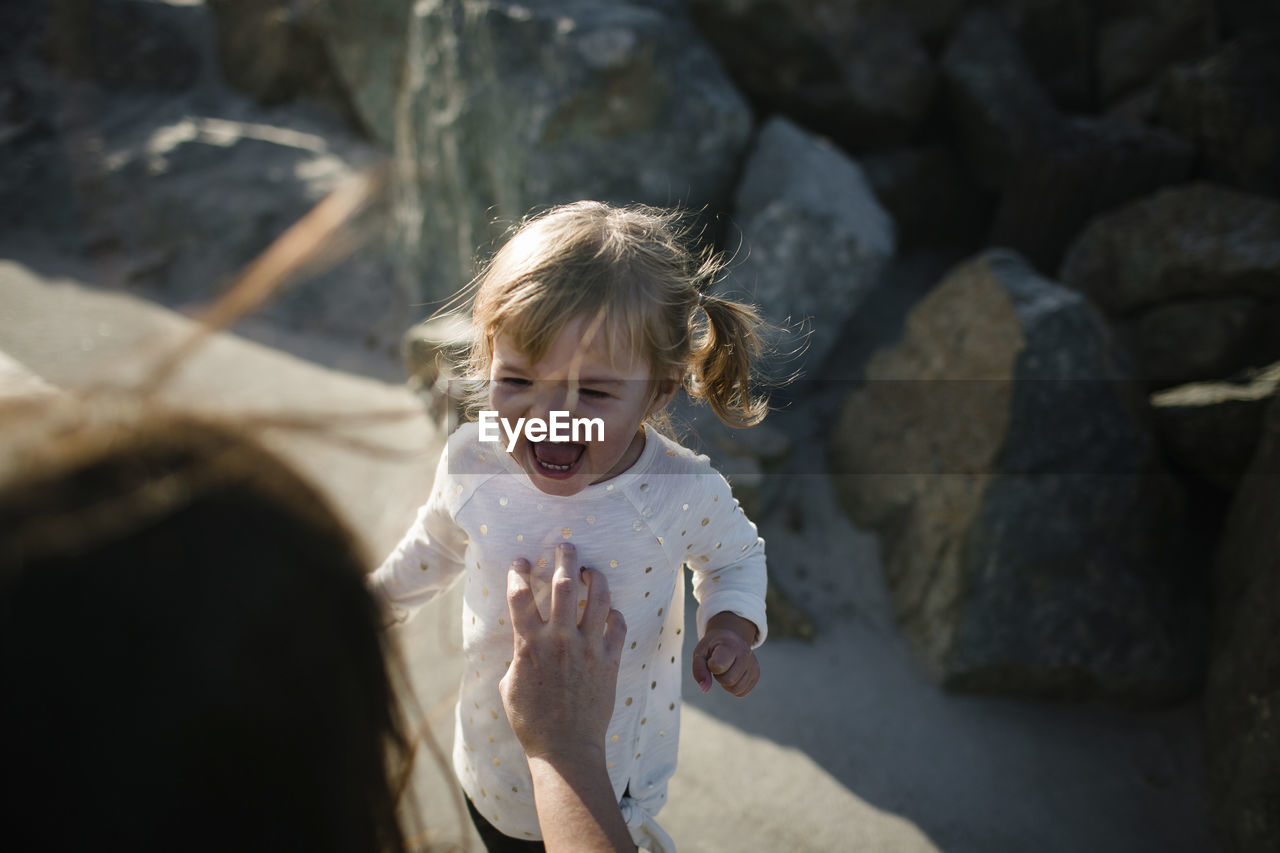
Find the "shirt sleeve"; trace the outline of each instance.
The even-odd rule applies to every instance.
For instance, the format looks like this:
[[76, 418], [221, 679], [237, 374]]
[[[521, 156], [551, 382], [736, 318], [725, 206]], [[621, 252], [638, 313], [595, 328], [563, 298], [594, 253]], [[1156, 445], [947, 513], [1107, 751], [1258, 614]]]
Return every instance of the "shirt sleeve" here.
[[699, 638], [704, 635], [708, 620], [716, 614], [728, 611], [754, 623], [758, 630], [752, 649], [763, 643], [767, 634], [765, 603], [767, 578], [764, 541], [733, 495], [730, 486], [723, 476], [709, 466], [699, 482], [704, 485], [690, 502], [689, 539], [685, 563], [693, 573], [693, 593], [698, 603], [697, 626]]
[[448, 469], [448, 447], [442, 454], [428, 500], [419, 510], [415, 521], [392, 552], [370, 577], [369, 584], [389, 624], [405, 622], [419, 608], [444, 591], [463, 573], [467, 538], [464, 530], [456, 524], [449, 500], [450, 477]]

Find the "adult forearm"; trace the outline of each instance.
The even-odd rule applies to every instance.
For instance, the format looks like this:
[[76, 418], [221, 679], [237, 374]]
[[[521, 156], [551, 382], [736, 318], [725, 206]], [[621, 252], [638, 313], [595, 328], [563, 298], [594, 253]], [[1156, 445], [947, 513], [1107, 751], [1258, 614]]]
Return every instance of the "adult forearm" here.
[[632, 840], [614, 795], [602, 752], [570, 757], [542, 757], [528, 759], [534, 788], [535, 803], [544, 843], [549, 853], [572, 851], [586, 853], [634, 853], [636, 846]]

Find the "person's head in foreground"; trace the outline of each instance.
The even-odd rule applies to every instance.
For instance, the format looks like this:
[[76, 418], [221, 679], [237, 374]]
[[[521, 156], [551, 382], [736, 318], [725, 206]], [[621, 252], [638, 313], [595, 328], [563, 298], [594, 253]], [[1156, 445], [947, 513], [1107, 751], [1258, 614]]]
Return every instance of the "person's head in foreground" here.
[[720, 268], [718, 261], [689, 249], [676, 213], [638, 206], [620, 208], [588, 200], [555, 208], [526, 222], [498, 252], [479, 279], [473, 303], [474, 339], [467, 368], [471, 378], [488, 380], [487, 406], [512, 425], [521, 418], [549, 420], [550, 411], [569, 411], [572, 417], [603, 421], [603, 440], [563, 441], [517, 439], [512, 455], [536, 486], [548, 494], [569, 495], [623, 472], [639, 458], [644, 444], [642, 424], [660, 419], [666, 405], [682, 385], [695, 398], [705, 398], [720, 419], [734, 426], [750, 426], [764, 418], [765, 403], [749, 391], [751, 357], [760, 350], [758, 314], [748, 306], [707, 292]]
[[0, 772], [4, 778], [4, 845], [12, 850], [218, 850], [396, 851], [404, 849], [392, 782], [408, 752], [385, 666], [378, 613], [362, 579], [362, 558], [351, 536], [315, 491], [263, 449], [230, 429], [165, 416], [124, 425], [91, 427], [56, 437], [0, 486], [0, 679]]

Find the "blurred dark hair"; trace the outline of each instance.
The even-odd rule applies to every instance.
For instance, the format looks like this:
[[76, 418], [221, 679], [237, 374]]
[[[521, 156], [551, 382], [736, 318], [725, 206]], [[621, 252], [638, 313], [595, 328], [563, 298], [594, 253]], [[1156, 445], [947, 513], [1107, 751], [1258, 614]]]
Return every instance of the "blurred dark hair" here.
[[352, 536], [318, 493], [270, 453], [230, 427], [181, 416], [156, 415], [122, 425], [98, 424], [47, 441], [46, 452], [0, 486], [0, 767], [4, 844], [13, 850], [214, 850], [399, 851], [407, 848], [396, 814], [397, 780], [405, 778], [411, 752], [392, 687], [377, 607], [363, 581], [364, 561]]

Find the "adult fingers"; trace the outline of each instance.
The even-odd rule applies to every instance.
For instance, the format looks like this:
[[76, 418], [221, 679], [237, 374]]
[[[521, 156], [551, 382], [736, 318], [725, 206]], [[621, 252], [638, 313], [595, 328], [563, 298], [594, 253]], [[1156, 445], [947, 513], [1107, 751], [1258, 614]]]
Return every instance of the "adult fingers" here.
[[610, 595], [607, 579], [603, 573], [594, 570], [584, 569], [582, 575], [587, 587], [587, 595], [581, 625], [587, 637], [591, 638], [599, 636], [610, 613]]
[[576, 547], [569, 543], [561, 543], [555, 550], [555, 569], [552, 580], [551, 613], [549, 623], [568, 628], [577, 626], [579, 570], [577, 566]]
[[605, 652], [611, 664], [616, 668], [620, 665], [620, 660], [627, 631], [626, 621], [622, 613], [615, 609], [609, 612], [605, 622], [604, 635]]
[[517, 559], [512, 563], [508, 573], [507, 584], [507, 601], [513, 628], [518, 633], [525, 633], [543, 624], [531, 586], [529, 563], [523, 559]]

